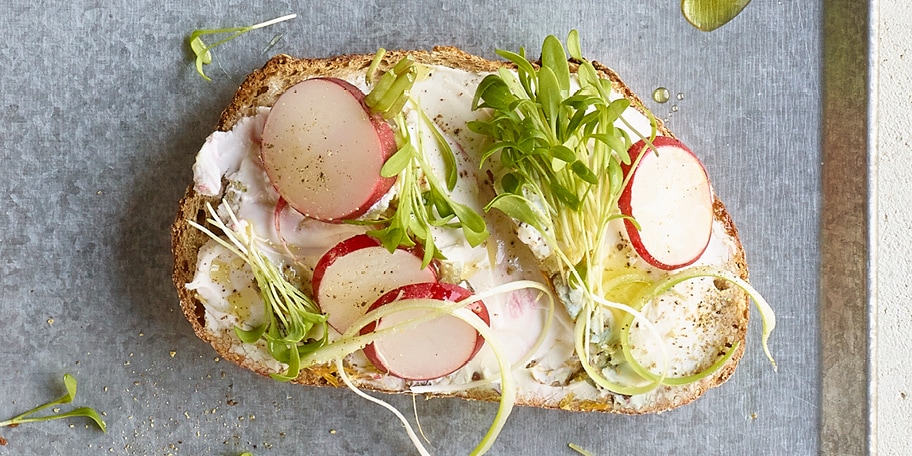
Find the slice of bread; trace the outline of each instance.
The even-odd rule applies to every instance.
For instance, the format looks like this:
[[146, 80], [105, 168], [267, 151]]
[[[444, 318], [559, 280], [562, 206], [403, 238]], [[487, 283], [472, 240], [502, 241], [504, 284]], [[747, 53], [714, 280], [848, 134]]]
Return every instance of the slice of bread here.
[[[599, 411], [631, 414], [654, 413], [672, 409], [691, 402], [713, 387], [722, 384], [732, 375], [743, 352], [749, 313], [747, 295], [738, 288], [716, 280], [703, 297], [697, 315], [693, 315], [692, 336], [708, 346], [729, 347], [740, 344], [726, 365], [711, 375], [693, 383], [681, 386], [662, 386], [641, 397], [632, 397], [595, 390], [586, 380], [580, 382], [596, 394], [579, 394], [577, 389], [556, 385], [538, 385], [535, 392], [519, 388], [516, 404], [579, 411]], [[220, 356], [262, 375], [275, 371], [275, 366], [252, 348], [243, 344], [231, 330], [213, 330], [207, 326], [207, 318], [213, 318], [206, 310], [197, 293], [186, 286], [195, 277], [198, 250], [208, 241], [208, 236], [186, 223], [191, 220], [206, 226], [206, 203], [219, 203], [221, 195], [213, 197], [197, 193], [191, 184], [182, 200], [172, 231], [172, 249], [174, 257], [173, 280], [180, 298], [182, 310], [199, 338], [211, 344]], [[244, 117], [253, 116], [259, 107], [271, 107], [284, 90], [302, 80], [315, 77], [362, 77], [374, 55], [350, 55], [321, 59], [299, 59], [280, 54], [249, 75], [219, 119], [217, 131], [229, 131]], [[473, 56], [453, 47], [438, 47], [430, 51], [392, 51], [385, 55], [380, 69], [387, 69], [407, 54], [418, 63], [443, 66], [474, 73], [489, 73], [509, 64]], [[747, 269], [743, 251], [734, 225], [721, 201], [714, 200], [715, 217], [714, 234], [727, 249], [722, 264], [713, 265], [730, 271], [747, 280]], [[333, 366], [312, 366], [304, 369], [293, 382], [308, 385], [339, 386], [341, 382]], [[609, 79], [617, 91], [642, 109], [643, 104], [613, 71], [593, 61], [602, 78]], [[499, 394], [495, 388], [481, 388], [460, 392], [455, 395], [473, 399], [498, 400]], [[718, 349], [699, 355], [705, 358], [697, 363], [705, 367], [720, 356]], [[392, 388], [368, 384], [360, 384], [366, 388], [400, 392], [408, 383]], [[661, 134], [672, 136], [659, 120], [658, 127]], [[559, 304], [556, 312], [567, 312]]]

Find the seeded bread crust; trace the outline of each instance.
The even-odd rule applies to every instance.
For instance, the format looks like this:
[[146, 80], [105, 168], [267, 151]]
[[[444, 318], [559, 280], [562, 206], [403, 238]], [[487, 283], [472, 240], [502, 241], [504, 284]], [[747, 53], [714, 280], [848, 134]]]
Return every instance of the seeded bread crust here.
[[[652, 393], [646, 403], [636, 403], [623, 396], [607, 395], [597, 401], [579, 399], [555, 387], [555, 394], [546, 398], [524, 396], [520, 390], [516, 404], [576, 411], [596, 411], [629, 414], [658, 413], [690, 403], [710, 389], [723, 383], [733, 374], [744, 350], [749, 315], [748, 296], [737, 288], [717, 284], [718, 295], [708, 298], [724, 300], [726, 312], [713, 318], [723, 320], [716, 326], [732, 328], [729, 343], [741, 343], [731, 360], [713, 375], [686, 386], [664, 386]], [[195, 292], [185, 287], [195, 274], [198, 251], [209, 237], [187, 224], [188, 219], [206, 225], [206, 203], [218, 204], [219, 198], [197, 194], [191, 184], [181, 201], [176, 219], [172, 226], [172, 251], [174, 258], [173, 281], [180, 299], [182, 310], [198, 337], [212, 345], [219, 356], [266, 377], [271, 371], [267, 366], [244, 351], [235, 335], [231, 331], [211, 332], [205, 326], [206, 313]], [[285, 89], [305, 79], [363, 73], [373, 59], [374, 55], [348, 55], [319, 59], [300, 59], [278, 54], [247, 77], [221, 115], [216, 130], [228, 131], [243, 117], [253, 115], [258, 106], [272, 106]], [[453, 47], [437, 47], [430, 51], [387, 51], [380, 68], [385, 70], [407, 54], [419, 63], [440, 65], [475, 72], [490, 72], [510, 64], [477, 57]], [[722, 202], [714, 199], [715, 219], [724, 227], [724, 231], [736, 247], [736, 253], [727, 268], [747, 280], [748, 272], [743, 250], [735, 227]], [[332, 366], [317, 366], [303, 370], [293, 383], [321, 386], [339, 386], [341, 381]], [[611, 80], [617, 90], [642, 109], [643, 104], [630, 88], [623, 83], [616, 73], [597, 62], [592, 62], [602, 77]], [[499, 395], [491, 390], [470, 390], [457, 395], [469, 399], [496, 401]], [[667, 136], [673, 136], [659, 120], [658, 129]]]

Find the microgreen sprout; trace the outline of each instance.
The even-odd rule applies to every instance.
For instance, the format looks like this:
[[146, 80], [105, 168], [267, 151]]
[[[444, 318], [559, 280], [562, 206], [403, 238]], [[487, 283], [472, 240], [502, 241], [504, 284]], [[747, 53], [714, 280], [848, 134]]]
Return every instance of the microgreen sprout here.
[[77, 380], [70, 374], [64, 374], [63, 380], [67, 391], [66, 394], [55, 400], [50, 401], [21, 414], [4, 421], [0, 421], [0, 427], [13, 427], [24, 423], [48, 421], [73, 417], [86, 417], [94, 421], [103, 432], [106, 432], [106, 425], [97, 411], [89, 407], [80, 407], [64, 413], [55, 413], [51, 415], [39, 416], [31, 416], [38, 412], [57, 405], [61, 405], [71, 403], [75, 398], [77, 390]]
[[232, 228], [220, 219], [212, 205], [206, 204], [211, 217], [208, 222], [221, 230], [227, 239], [221, 237], [205, 227], [191, 220], [187, 222], [198, 229], [242, 259], [250, 266], [261, 294], [267, 319], [266, 323], [248, 330], [236, 326], [235, 333], [244, 343], [255, 343], [261, 339], [265, 339], [269, 353], [278, 361], [288, 365], [286, 372], [270, 374], [275, 379], [281, 381], [291, 381], [299, 375], [301, 367], [301, 358], [326, 344], [328, 336], [328, 326], [324, 315], [313, 300], [287, 279], [280, 269], [265, 255], [259, 250], [258, 244], [265, 241], [258, 237], [250, 223], [238, 220], [230, 207], [226, 207]]
[[[489, 235], [486, 225], [481, 215], [465, 205], [454, 201], [449, 194], [454, 188], [457, 182], [456, 160], [451, 147], [433, 122], [410, 96], [410, 90], [423, 71], [422, 67], [406, 56], [390, 69], [377, 78], [373, 88], [364, 99], [365, 104], [373, 111], [392, 121], [396, 127], [396, 138], [399, 148], [385, 163], [381, 170], [382, 177], [396, 177], [399, 190], [398, 202], [393, 215], [380, 220], [381, 227], [369, 232], [391, 251], [399, 246], [410, 247], [415, 246], [418, 240], [424, 251], [423, 267], [427, 266], [433, 258], [442, 256], [435, 244], [431, 227], [444, 227], [460, 229], [471, 246], [480, 245]], [[430, 131], [441, 154], [445, 165], [443, 183], [435, 174], [425, 155], [422, 134], [425, 130]], [[408, 105], [415, 111], [420, 120], [414, 128], [410, 131], [403, 109]], [[365, 79], [370, 82], [385, 52], [382, 48], [376, 55], [369, 68]]]
[[[612, 96], [612, 81], [601, 78], [593, 64], [582, 57], [578, 33], [574, 30], [568, 35], [567, 50], [575, 65], [577, 90], [572, 91], [570, 63], [563, 44], [552, 35], [545, 39], [539, 66], [528, 61], [523, 48], [517, 53], [500, 50], [496, 52], [515, 66], [515, 72], [504, 68], [484, 78], [477, 88], [472, 108], [490, 110], [490, 119], [470, 122], [468, 128], [494, 140], [481, 154], [482, 163], [494, 162], [496, 196], [485, 206], [486, 211], [495, 209], [536, 230], [552, 253], [547, 261], [557, 286], [581, 291], [582, 307], [570, 311], [575, 317], [575, 346], [583, 368], [595, 384], [615, 393], [629, 395], [646, 393], [662, 385], [674, 385], [695, 382], [717, 371], [737, 351], [737, 343], [723, 348], [720, 358], [707, 368], [686, 377], [668, 377], [669, 357], [664, 343], [660, 343], [659, 374], [649, 371], [634, 360], [628, 338], [631, 325], [640, 323], [658, 340], [663, 340], [655, 326], [641, 313], [641, 309], [675, 284], [695, 277], [714, 277], [731, 282], [755, 299], [764, 321], [763, 346], [768, 355], [767, 339], [774, 323], [770, 308], [747, 282], [718, 268], [693, 268], [663, 281], [633, 273], [623, 262], [612, 262], [614, 245], [606, 241], [610, 222], [622, 218], [633, 220], [621, 213], [618, 201], [632, 174], [625, 175], [621, 164], [636, 168], [628, 152], [633, 142], [631, 134], [651, 145], [657, 133], [657, 121], [647, 113], [651, 128], [648, 133], [635, 130], [624, 116], [631, 103], [626, 97]], [[609, 381], [600, 367], [592, 364], [592, 350], [599, 348], [592, 335], [603, 333], [605, 325], [610, 325], [610, 343], [619, 345], [633, 372], [641, 378], [631, 386]], [[627, 304], [606, 299], [625, 295]], [[631, 290], [644, 290], [646, 294], [631, 294]]]
[[557, 38], [550, 36], [543, 43], [541, 68], [537, 69], [526, 59], [525, 52], [497, 51], [500, 55], [516, 65], [516, 74], [505, 69], [484, 78], [477, 89], [473, 105], [474, 109], [489, 108], [494, 112], [490, 120], [469, 122], [469, 129], [496, 139], [482, 154], [482, 160], [489, 161], [498, 153], [503, 169], [495, 183], [497, 194], [485, 210], [497, 209], [551, 237], [555, 247], [568, 258], [564, 268], [577, 269], [582, 265], [596, 265], [600, 259], [599, 245], [608, 223], [614, 219], [622, 217], [617, 202], [623, 189], [624, 179], [621, 164], [630, 164], [628, 150], [632, 144], [629, 134], [615, 124], [631, 103], [625, 98], [612, 99], [610, 81], [599, 78], [595, 68], [580, 55], [577, 34], [570, 33], [571, 56], [580, 62], [577, 72], [580, 89], [571, 95], [569, 66], [563, 46]]
[[[208, 81], [212, 80], [204, 73], [203, 66], [212, 62], [212, 56], [211, 51], [216, 47], [253, 30], [269, 26], [295, 18], [297, 14], [290, 14], [249, 26], [214, 29], [199, 29], [192, 32], [189, 37], [189, 46], [196, 57], [195, 62], [197, 71], [199, 75]], [[204, 36], [218, 34], [230, 34], [230, 35], [209, 45], [204, 42], [202, 38]]]

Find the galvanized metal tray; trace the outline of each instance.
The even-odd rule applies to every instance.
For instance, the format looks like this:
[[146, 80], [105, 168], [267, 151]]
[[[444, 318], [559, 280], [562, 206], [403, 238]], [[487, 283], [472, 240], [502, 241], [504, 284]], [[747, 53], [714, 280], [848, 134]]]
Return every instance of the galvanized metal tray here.
[[[0, 77], [0, 137], [3, 162], [0, 170], [0, 328], [6, 335], [0, 354], [0, 418], [15, 415], [63, 392], [60, 376], [72, 372], [80, 382], [76, 402], [102, 410], [109, 427], [105, 435], [82, 419], [1, 428], [0, 455], [65, 454], [408, 454], [412, 449], [400, 425], [381, 409], [343, 389], [307, 388], [272, 382], [219, 359], [195, 336], [181, 315], [170, 278], [169, 226], [190, 176], [194, 156], [242, 78], [276, 52], [311, 57], [374, 52], [378, 47], [411, 49], [446, 44], [493, 59], [495, 48], [537, 50], [545, 35], [580, 30], [585, 54], [615, 69], [705, 162], [717, 191], [736, 221], [750, 264], [752, 282], [774, 306], [780, 321], [770, 344], [780, 367], [776, 373], [760, 351], [758, 317], [750, 327], [748, 352], [733, 378], [695, 403], [665, 414], [635, 417], [517, 408], [491, 454], [570, 455], [569, 442], [598, 454], [815, 454], [822, 451], [860, 453], [866, 436], [864, 404], [864, 297], [852, 293], [863, 278], [864, 239], [852, 230], [854, 209], [863, 208], [863, 155], [848, 130], [864, 127], [843, 111], [865, 93], [853, 69], [864, 70], [863, 54], [850, 31], [867, 27], [848, 1], [753, 2], [735, 21], [710, 34], [698, 31], [684, 21], [675, 2], [653, 5], [622, 1], [462, 2], [286, 2], [166, 3], [146, 1], [103, 3], [86, 0], [58, 3], [11, 0], [0, 5]], [[452, 399], [418, 400], [414, 408], [436, 454], [466, 454], [484, 434], [497, 405]], [[208, 83], [197, 76], [184, 40], [192, 29], [248, 24], [293, 12], [300, 14], [296, 20], [250, 34], [218, 48]], [[651, 101], [652, 90], [667, 87], [672, 98], [664, 104]], [[403, 411], [413, 408], [410, 396], [387, 397]]]

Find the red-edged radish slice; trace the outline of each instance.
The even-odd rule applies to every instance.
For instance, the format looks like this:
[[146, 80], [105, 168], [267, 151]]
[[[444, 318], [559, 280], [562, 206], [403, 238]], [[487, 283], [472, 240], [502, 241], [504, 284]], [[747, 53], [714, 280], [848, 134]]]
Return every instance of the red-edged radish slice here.
[[266, 172], [275, 189], [290, 206], [309, 217], [324, 221], [333, 221], [355, 218], [363, 214], [391, 188], [396, 179], [380, 177], [380, 170], [385, 162], [396, 150], [395, 137], [389, 124], [377, 115], [373, 115], [363, 103], [364, 95], [358, 88], [343, 80], [331, 78], [314, 78], [294, 85], [278, 98], [267, 118], [262, 136], [261, 158]]
[[328, 324], [343, 334], [353, 321], [365, 313], [370, 305], [387, 292], [403, 285], [426, 282], [433, 282], [437, 280], [436, 273], [433, 267], [421, 268], [422, 258], [421, 252], [412, 250], [398, 249], [391, 253], [376, 239], [367, 235], [356, 235], [337, 244], [321, 257], [314, 270], [312, 282], [315, 298], [322, 311], [328, 314]]
[[[429, 380], [447, 375], [461, 368], [475, 356], [484, 344], [484, 339], [473, 327], [456, 316], [444, 314], [417, 326], [382, 336], [363, 350], [365, 354], [378, 370], [403, 379], [412, 380]], [[434, 282], [407, 285], [386, 293], [371, 306], [370, 310], [398, 301], [409, 300], [425, 301], [431, 304], [445, 304], [464, 300], [473, 295], [470, 291], [457, 285]], [[423, 316], [434, 311], [421, 309], [398, 311], [364, 327], [360, 333], [365, 334]], [[490, 317], [483, 301], [477, 301], [465, 306], [490, 326]]]
[[638, 163], [634, 170], [630, 165], [622, 166], [625, 176], [632, 174], [619, 199], [619, 206], [622, 213], [633, 217], [640, 226], [639, 231], [631, 221], [625, 220], [626, 231], [634, 249], [649, 264], [665, 270], [670, 270], [686, 266], [696, 261], [706, 249], [712, 232], [713, 212], [713, 197], [707, 173], [699, 159], [682, 143], [670, 137], [656, 137], [652, 143], [655, 147], [656, 152], [643, 141], [634, 144], [629, 151], [632, 163]]

